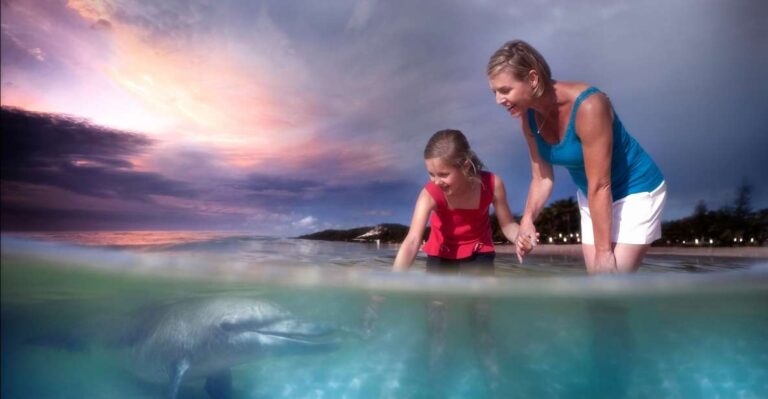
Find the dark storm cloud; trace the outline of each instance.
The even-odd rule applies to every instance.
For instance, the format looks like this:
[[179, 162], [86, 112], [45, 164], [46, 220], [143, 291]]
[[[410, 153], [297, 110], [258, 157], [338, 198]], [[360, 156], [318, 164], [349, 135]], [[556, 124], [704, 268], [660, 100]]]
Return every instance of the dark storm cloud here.
[[322, 189], [322, 184], [311, 180], [295, 179], [286, 178], [281, 176], [255, 175], [250, 175], [244, 183], [237, 184], [237, 187], [255, 195], [273, 196], [301, 197], [313, 191]]
[[244, 182], [234, 184], [235, 187], [246, 192], [249, 201], [254, 201], [262, 205], [270, 205], [275, 208], [282, 206], [301, 206], [318, 208], [325, 206], [342, 206], [348, 209], [363, 210], [378, 206], [391, 206], [406, 199], [415, 198], [418, 193], [418, 186], [404, 180], [390, 181], [352, 181], [341, 183], [330, 183], [320, 180], [300, 179], [282, 176], [252, 175]]
[[140, 154], [152, 142], [143, 136], [90, 124], [84, 120], [61, 115], [37, 113], [2, 107], [2, 181], [28, 183], [55, 187], [75, 193], [104, 198], [147, 200], [149, 195], [160, 195], [193, 197], [196, 193], [184, 183], [168, 179], [157, 173], [134, 171], [128, 157]]
[[192, 227], [202, 221], [190, 214], [157, 209], [146, 209], [140, 212], [116, 212], [112, 210], [60, 209], [18, 205], [8, 205], [4, 204], [2, 208], [2, 229], [12, 231], [36, 231], [59, 230], [104, 230], [125, 229], [129, 230], [166, 229], [172, 226], [177, 228]]

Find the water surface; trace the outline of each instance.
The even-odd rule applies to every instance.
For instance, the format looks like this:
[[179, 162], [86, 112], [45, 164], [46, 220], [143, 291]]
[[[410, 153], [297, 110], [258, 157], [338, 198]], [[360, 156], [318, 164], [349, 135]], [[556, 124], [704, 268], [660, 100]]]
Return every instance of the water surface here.
[[[131, 349], [115, 345], [111, 338], [120, 333], [137, 310], [192, 298], [241, 297], [270, 300], [304, 319], [335, 325], [342, 340], [338, 349], [329, 353], [259, 357], [232, 370], [235, 398], [649, 398], [760, 398], [768, 396], [768, 270], [762, 260], [683, 257], [650, 257], [639, 274], [630, 276], [586, 277], [578, 260], [561, 257], [531, 257], [521, 267], [512, 256], [500, 255], [496, 278], [425, 275], [421, 258], [410, 273], [389, 273], [395, 248], [351, 243], [331, 243], [216, 233], [154, 237], [145, 235], [141, 242], [129, 233], [108, 233], [122, 237], [122, 241], [96, 234], [80, 236], [80, 245], [23, 240], [3, 235], [1, 268], [2, 398], [151, 398], [164, 396], [165, 385], [143, 380], [127, 365]], [[179, 397], [206, 398], [202, 379], [185, 383]]]

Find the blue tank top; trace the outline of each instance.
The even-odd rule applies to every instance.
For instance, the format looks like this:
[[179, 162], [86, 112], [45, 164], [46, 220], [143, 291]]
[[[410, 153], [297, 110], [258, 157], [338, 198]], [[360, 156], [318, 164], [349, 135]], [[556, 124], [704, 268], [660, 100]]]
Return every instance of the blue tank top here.
[[[614, 109], [613, 114], [613, 142], [611, 168], [611, 185], [613, 201], [621, 199], [631, 194], [643, 192], [649, 192], [658, 187], [664, 180], [662, 173], [654, 162], [633, 137], [628, 134]], [[562, 165], [568, 170], [574, 182], [586, 197], [588, 192], [582, 145], [580, 140], [575, 131], [575, 117], [580, 104], [590, 95], [599, 92], [598, 88], [590, 87], [579, 94], [573, 106], [564, 137], [559, 144], [548, 144], [538, 133], [533, 110], [529, 109], [527, 113], [530, 129], [535, 138], [539, 154], [542, 159], [553, 165]]]

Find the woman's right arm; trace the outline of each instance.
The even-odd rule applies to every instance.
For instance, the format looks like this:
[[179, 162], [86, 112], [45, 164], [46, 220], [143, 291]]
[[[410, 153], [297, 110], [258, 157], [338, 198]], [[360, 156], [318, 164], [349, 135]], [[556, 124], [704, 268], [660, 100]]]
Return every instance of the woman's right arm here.
[[525, 209], [520, 224], [520, 233], [528, 236], [532, 242], [535, 242], [537, 235], [534, 222], [543, 208], [552, 191], [554, 180], [552, 165], [540, 158], [535, 140], [528, 127], [527, 117], [524, 116], [522, 120], [523, 133], [528, 145], [531, 164], [531, 180], [527, 197]]
[[393, 271], [400, 271], [408, 269], [412, 264], [417, 254], [422, 241], [427, 221], [430, 214], [436, 205], [433, 199], [426, 189], [422, 189], [417, 200], [408, 233], [399, 249], [393, 265]]

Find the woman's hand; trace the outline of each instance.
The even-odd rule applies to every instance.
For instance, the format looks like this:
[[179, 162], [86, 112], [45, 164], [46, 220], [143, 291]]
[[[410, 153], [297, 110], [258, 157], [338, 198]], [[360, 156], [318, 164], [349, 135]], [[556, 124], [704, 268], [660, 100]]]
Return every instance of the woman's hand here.
[[616, 264], [616, 260], [613, 251], [598, 251], [595, 253], [594, 264], [594, 273], [602, 274], [607, 273], [618, 273], [618, 269]]
[[519, 261], [522, 263], [522, 258], [533, 250], [533, 249], [537, 244], [539, 235], [532, 223], [527, 223], [523, 222], [520, 227], [515, 243], [516, 247], [516, 253]]

